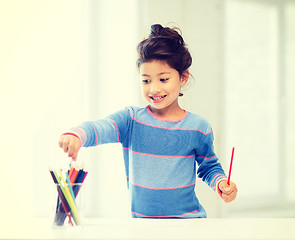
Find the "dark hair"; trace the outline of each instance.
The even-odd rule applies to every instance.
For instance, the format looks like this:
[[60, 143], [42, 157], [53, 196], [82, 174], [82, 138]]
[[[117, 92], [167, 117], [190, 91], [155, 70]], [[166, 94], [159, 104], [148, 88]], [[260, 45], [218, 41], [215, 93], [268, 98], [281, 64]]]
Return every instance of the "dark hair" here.
[[166, 62], [170, 67], [176, 69], [181, 77], [183, 72], [191, 66], [192, 62], [192, 58], [181, 35], [181, 31], [177, 28], [161, 27], [163, 26], [159, 24], [155, 24], [151, 26], [151, 31], [149, 37], [140, 42], [137, 47], [137, 50], [139, 58], [137, 60], [137, 67], [139, 68], [143, 63], [148, 62], [154, 60], [162, 60]]

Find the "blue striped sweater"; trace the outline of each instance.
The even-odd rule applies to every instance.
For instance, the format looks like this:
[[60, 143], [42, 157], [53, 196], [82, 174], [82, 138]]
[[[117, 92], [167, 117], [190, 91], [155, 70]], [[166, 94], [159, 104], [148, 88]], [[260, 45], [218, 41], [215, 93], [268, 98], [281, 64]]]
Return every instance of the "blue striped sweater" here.
[[120, 142], [123, 148], [123, 152], [127, 181], [131, 196], [131, 205], [132, 217], [161, 218], [203, 218], [207, 216], [205, 210], [199, 202], [195, 192], [196, 175], [200, 178], [216, 191], [219, 181], [227, 177], [226, 176], [214, 152], [213, 141], [213, 133], [210, 125], [205, 119], [198, 115], [186, 111], [185, 117], [177, 121], [166, 121], [159, 119], [150, 111], [149, 106], [143, 108], [135, 107], [128, 107], [109, 116], [107, 118], [91, 122], [86, 122], [77, 127], [72, 129], [81, 139], [83, 147], [96, 146], [102, 144]]

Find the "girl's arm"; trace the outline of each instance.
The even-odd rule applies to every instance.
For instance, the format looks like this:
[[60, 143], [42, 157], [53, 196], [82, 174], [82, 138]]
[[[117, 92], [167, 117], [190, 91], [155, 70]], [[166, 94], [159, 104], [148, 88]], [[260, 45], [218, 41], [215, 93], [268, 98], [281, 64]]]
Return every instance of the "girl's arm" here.
[[235, 183], [231, 182], [229, 186], [227, 183], [227, 177], [221, 165], [218, 161], [218, 159], [214, 151], [213, 141], [214, 139], [213, 133], [211, 128], [210, 134], [204, 135], [202, 144], [198, 151], [199, 153], [196, 159], [199, 165], [198, 172], [198, 176], [212, 188], [213, 188], [224, 201], [228, 203], [235, 199], [237, 195], [237, 188]]
[[204, 134], [200, 145], [197, 149], [197, 153], [196, 160], [198, 164], [198, 169], [197, 173], [199, 178], [200, 178], [219, 194], [221, 197], [221, 191], [220, 193], [218, 186], [221, 180], [227, 180], [227, 177], [221, 165], [218, 161], [218, 158], [215, 153], [214, 148], [213, 142], [214, 138], [212, 129], [211, 128], [209, 124], [207, 130], [208, 134]]
[[78, 152], [81, 147], [88, 147], [95, 146], [107, 143], [111, 143], [122, 142], [128, 135], [129, 123], [130, 118], [130, 114], [128, 109], [124, 109], [113, 114], [109, 116], [105, 119], [101, 119], [96, 121], [91, 121], [85, 122], [77, 127], [73, 128], [69, 131], [65, 133], [61, 136], [59, 141], [59, 145], [73, 160], [77, 159]]

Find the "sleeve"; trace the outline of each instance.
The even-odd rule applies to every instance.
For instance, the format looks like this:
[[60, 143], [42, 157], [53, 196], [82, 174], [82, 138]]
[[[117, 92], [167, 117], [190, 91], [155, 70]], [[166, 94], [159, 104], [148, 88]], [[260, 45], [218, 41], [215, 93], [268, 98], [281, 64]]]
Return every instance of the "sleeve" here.
[[124, 109], [113, 114], [104, 119], [93, 121], [89, 121], [85, 122], [78, 126], [70, 129], [69, 133], [74, 133], [80, 138], [83, 147], [89, 147], [109, 143], [123, 142], [124, 139], [128, 136], [128, 132], [130, 121], [130, 114], [128, 109]]
[[200, 147], [197, 152], [196, 159], [197, 162], [199, 167], [197, 173], [199, 178], [200, 178], [206, 183], [215, 191], [217, 192], [220, 197], [221, 193], [218, 187], [219, 182], [224, 179], [228, 179], [227, 178], [221, 165], [218, 161], [218, 157], [216, 155], [214, 151], [214, 144], [213, 146], [214, 137], [213, 132], [211, 127], [210, 126], [207, 132], [207, 133], [203, 135], [203, 140]]

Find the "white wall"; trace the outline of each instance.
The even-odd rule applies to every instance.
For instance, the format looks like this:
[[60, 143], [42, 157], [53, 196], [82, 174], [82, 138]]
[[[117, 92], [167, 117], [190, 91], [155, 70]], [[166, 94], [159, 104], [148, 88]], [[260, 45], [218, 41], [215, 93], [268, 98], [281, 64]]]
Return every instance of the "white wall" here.
[[1, 190], [0, 206], [2, 219], [16, 221], [21, 221], [36, 214], [41, 215], [48, 214], [50, 202], [48, 192], [52, 182], [47, 171], [54, 160], [65, 159], [64, 155], [58, 155], [57, 147], [59, 133], [70, 125], [77, 124], [80, 118], [83, 107], [82, 94], [83, 90], [82, 73], [82, 34], [81, 1], [34, 1], [0, 1], [0, 8], [0, 68], [1, 136], [1, 177], [4, 181]]
[[294, 71], [289, 67], [294, 57], [294, 22], [290, 16], [294, 16], [294, 1], [278, 1], [226, 0], [226, 42], [225, 46], [226, 104], [226, 143], [228, 147], [234, 142], [238, 147], [236, 157], [235, 172], [240, 189], [239, 200], [227, 207], [234, 216], [261, 216], [294, 217], [294, 177], [295, 169], [292, 154], [294, 143], [294, 130], [291, 123], [294, 118], [293, 94], [294, 86], [289, 79], [294, 79]]
[[[88, 120], [95, 120], [106, 116], [129, 105], [138, 105], [138, 100], [135, 62], [136, 56], [136, 5], [135, 1], [131, 0], [127, 2], [118, 0], [98, 1], [94, 1], [83, 2], [85, 6], [85, 18], [87, 29], [85, 36], [87, 40], [87, 69], [85, 77], [88, 82], [88, 90], [85, 94], [89, 111], [88, 114]], [[127, 188], [122, 149], [121, 144], [108, 144], [93, 148], [83, 149], [83, 156], [79, 157], [83, 159], [89, 170], [89, 175], [87, 178], [88, 186], [85, 193], [85, 214], [90, 217], [130, 217], [130, 209], [129, 198]]]
[[[0, 36], [1, 40], [0, 51], [0, 75], [1, 85], [0, 89], [1, 115], [1, 176], [5, 183], [2, 188], [3, 193], [7, 192], [0, 200], [1, 214], [5, 220], [18, 221], [12, 211], [18, 214], [19, 221], [37, 216], [48, 216], [54, 208], [56, 200], [54, 185], [49, 173], [49, 167], [67, 167], [70, 161], [58, 146], [59, 134], [87, 120], [101, 118], [127, 105], [136, 105], [137, 98], [132, 87], [135, 80], [135, 44], [131, 37], [134, 32], [135, 3], [130, 0], [128, 5], [120, 1], [47, 1], [31, 0], [29, 1], [0, 1]], [[126, 215], [129, 207], [121, 148], [117, 145], [80, 150], [79, 160], [89, 171], [85, 184], [85, 214], [89, 216], [100, 216], [105, 217]], [[118, 205], [118, 195], [122, 199]]]

